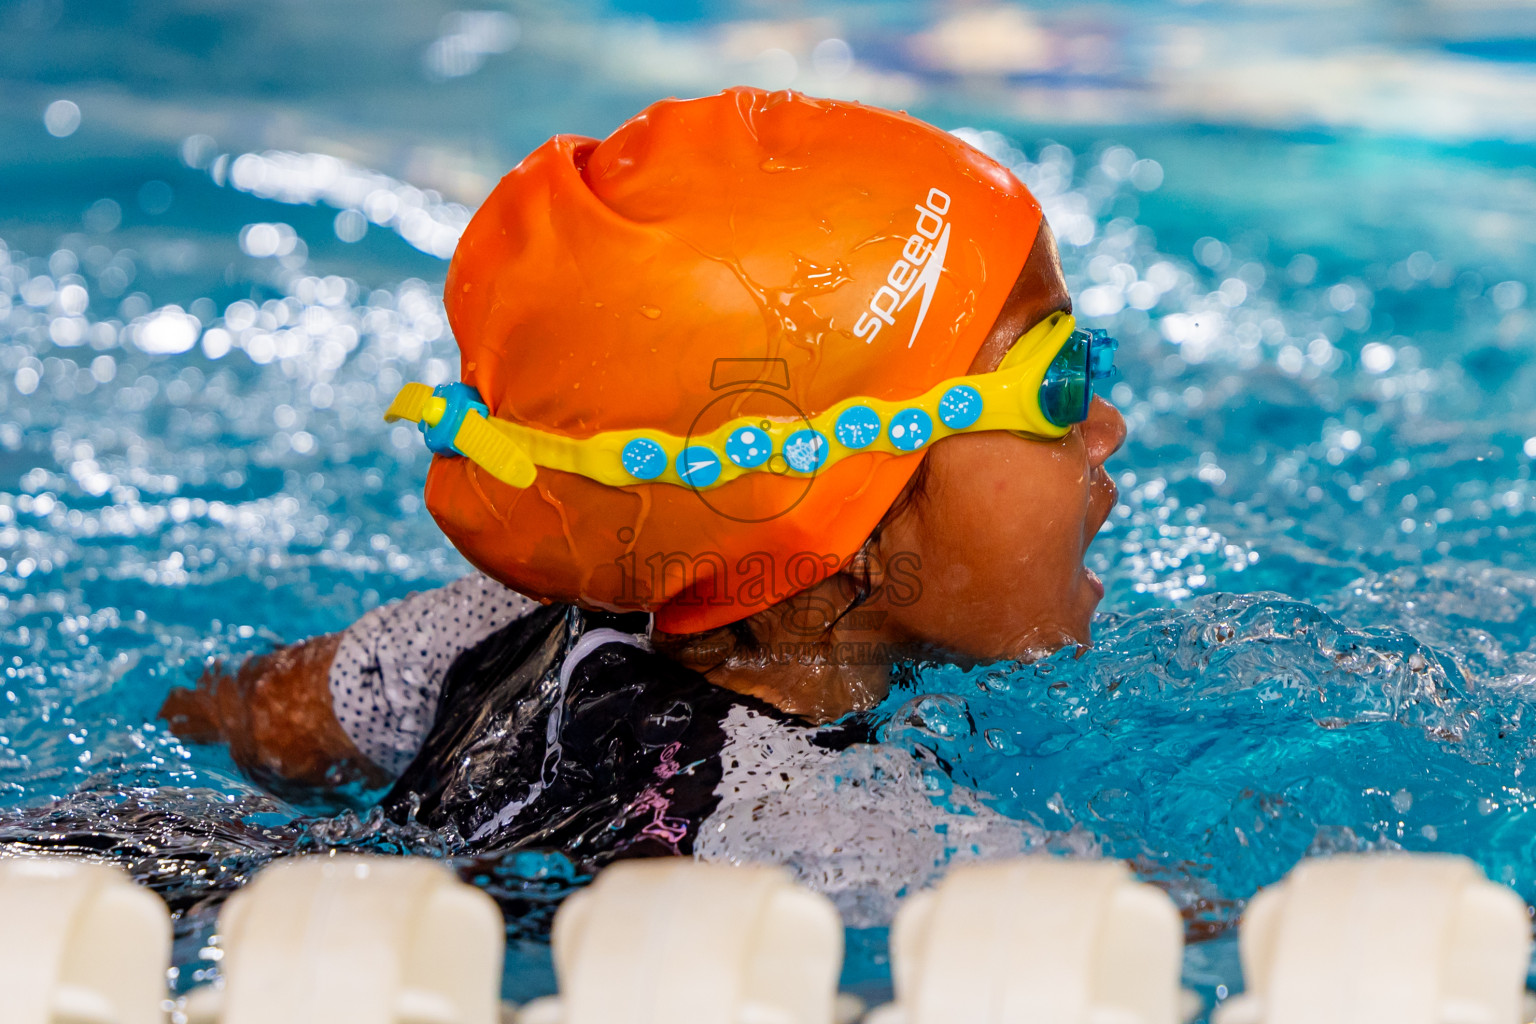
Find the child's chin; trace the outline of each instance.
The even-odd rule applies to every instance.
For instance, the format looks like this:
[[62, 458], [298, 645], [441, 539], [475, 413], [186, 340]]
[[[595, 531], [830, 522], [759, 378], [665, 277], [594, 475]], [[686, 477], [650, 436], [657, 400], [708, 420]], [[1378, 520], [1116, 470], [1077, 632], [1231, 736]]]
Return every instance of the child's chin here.
[[1067, 630], [1071, 636], [1067, 643], [1087, 646], [1091, 641], [1091, 624], [1094, 613], [1105, 593], [1104, 585], [1098, 576], [1091, 570], [1083, 568], [1079, 575], [1073, 598], [1073, 609], [1067, 620]]

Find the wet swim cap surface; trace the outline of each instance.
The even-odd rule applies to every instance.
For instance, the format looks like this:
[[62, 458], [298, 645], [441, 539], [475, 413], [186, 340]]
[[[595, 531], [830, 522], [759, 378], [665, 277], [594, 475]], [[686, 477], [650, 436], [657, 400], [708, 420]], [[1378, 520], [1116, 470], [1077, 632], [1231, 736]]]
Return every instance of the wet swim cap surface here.
[[[698, 436], [742, 415], [785, 421], [815, 414], [852, 395], [903, 400], [969, 368], [1028, 256], [1041, 221], [1038, 203], [1008, 171], [953, 136], [904, 115], [858, 104], [739, 87], [709, 98], [656, 103], [603, 141], [557, 135], [505, 176], [466, 228], [450, 268], [444, 298], [461, 351], [461, 377], [480, 392], [492, 415], [576, 438], [622, 428]], [[815, 474], [756, 472], [706, 492], [662, 483], [615, 487], [544, 467], [526, 490], [505, 485], [465, 458], [435, 458], [427, 484], [427, 506], [456, 546], [482, 571], [527, 594], [600, 608], [653, 610], [662, 631], [692, 633], [744, 618], [834, 574], [859, 549], [917, 467], [922, 449], [907, 455], [857, 454]], [[737, 439], [727, 457], [754, 459], [749, 439]]]

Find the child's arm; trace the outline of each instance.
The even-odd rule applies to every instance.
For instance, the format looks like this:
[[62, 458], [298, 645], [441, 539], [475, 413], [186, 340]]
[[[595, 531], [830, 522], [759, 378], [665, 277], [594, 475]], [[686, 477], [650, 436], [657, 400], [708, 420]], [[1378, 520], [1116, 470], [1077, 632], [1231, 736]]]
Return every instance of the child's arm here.
[[228, 743], [233, 760], [248, 774], [263, 782], [284, 781], [309, 786], [330, 787], [361, 779], [371, 786], [384, 784], [388, 776], [359, 751], [337, 719], [332, 706], [328, 674], [343, 633], [320, 636], [246, 660], [232, 676], [217, 661], [204, 672], [194, 689], [171, 690], [159, 712], [177, 736], [194, 743]]
[[160, 712], [177, 735], [192, 742], [226, 742], [237, 765], [257, 779], [329, 787], [360, 779], [371, 786], [382, 785], [399, 774], [419, 750], [435, 718], [443, 678], [458, 655], [535, 607], [532, 601], [476, 573], [436, 590], [418, 593], [372, 611], [340, 633], [318, 637], [247, 660], [233, 676], [216, 664], [205, 673], [194, 690], [172, 690]]

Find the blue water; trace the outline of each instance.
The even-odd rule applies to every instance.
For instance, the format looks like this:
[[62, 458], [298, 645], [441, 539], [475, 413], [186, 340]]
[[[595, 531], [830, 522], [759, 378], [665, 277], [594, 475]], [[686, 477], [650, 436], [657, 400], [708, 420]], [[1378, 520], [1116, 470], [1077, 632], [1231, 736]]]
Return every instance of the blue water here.
[[[199, 957], [219, 895], [277, 853], [348, 845], [460, 856], [443, 836], [267, 796], [242, 779], [219, 749], [185, 747], [152, 718], [168, 687], [192, 683], [204, 666], [347, 625], [367, 608], [466, 571], [421, 507], [426, 453], [413, 433], [379, 418], [399, 382], [453, 378], [457, 359], [438, 295], [454, 233], [496, 175], [553, 130], [602, 133], [652, 99], [775, 74], [800, 38], [797, 84], [911, 91], [901, 103], [989, 149], [1036, 188], [1056, 229], [1081, 317], [1119, 336], [1123, 377], [1112, 393], [1132, 431], [1112, 468], [1122, 499], [1089, 557], [1108, 585], [1093, 647], [1028, 666], [912, 667], [880, 710], [884, 751], [913, 761], [940, 805], [998, 811], [1034, 844], [1120, 856], [1175, 895], [1192, 923], [1186, 978], [1211, 1000], [1241, 986], [1230, 929], [1245, 899], [1311, 852], [1396, 847], [1464, 853], [1536, 901], [1536, 820], [1523, 772], [1536, 740], [1536, 320], [1536, 152], [1516, 114], [1458, 132], [1404, 124], [1366, 98], [1278, 123], [1262, 105], [1224, 114], [1159, 93], [1154, 28], [1262, 43], [1254, 18], [1279, 18], [1288, 59], [1330, 62], [1328, 41], [1297, 37], [1287, 16], [1216, 4], [1103, 6], [1091, 25], [1049, 6], [1036, 19], [1057, 38], [1115, 40], [1101, 62], [966, 78], [912, 56], [936, 14], [909, 4], [881, 29], [865, 5], [832, 5], [834, 25], [771, 22], [679, 4], [637, 22], [628, 3], [565, 20], [530, 8], [486, 26], [424, 3], [207, 11], [164, 3], [116, 13], [63, 2], [0, 3], [0, 142], [0, 659], [0, 837], [83, 823], [110, 837], [154, 828], [200, 867], [169, 880], [151, 850], [103, 844], [173, 893], [183, 988], [213, 969]], [[1523, 89], [1531, 56], [1485, 18], [1478, 38], [1374, 27], [1365, 3], [1348, 16], [1348, 42], [1427, 64], [1443, 83], [1496, 72]], [[513, 938], [530, 938], [577, 878], [558, 857], [481, 865], [480, 884], [523, 901]], [[878, 994], [886, 973], [879, 921], [850, 932], [849, 986]], [[546, 951], [531, 941], [514, 945], [506, 993], [521, 999], [551, 986]], [[850, 41], [856, 78], [811, 43], [837, 30]], [[56, 138], [43, 115], [57, 99], [77, 104], [79, 127]], [[656, 57], [614, 62], [615, 38]]]

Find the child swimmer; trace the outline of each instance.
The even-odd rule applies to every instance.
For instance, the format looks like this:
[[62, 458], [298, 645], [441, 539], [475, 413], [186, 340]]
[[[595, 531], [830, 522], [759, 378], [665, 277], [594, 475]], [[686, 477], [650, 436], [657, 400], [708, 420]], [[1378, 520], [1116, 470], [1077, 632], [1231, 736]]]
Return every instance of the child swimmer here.
[[226, 743], [242, 768], [272, 786], [391, 785], [384, 804], [487, 849], [556, 847], [589, 864], [621, 856], [689, 853], [725, 789], [754, 785], [753, 757], [777, 736], [802, 735], [822, 751], [870, 739], [857, 715], [885, 696], [894, 664], [915, 656], [967, 663], [1032, 657], [1090, 639], [1090, 618], [1104, 590], [1082, 559], [1117, 498], [1102, 463], [1124, 442], [1124, 420], [1091, 387], [1109, 368], [1114, 342], [1076, 327], [1054, 243], [1036, 200], [1010, 172], [956, 138], [907, 116], [857, 104], [738, 87], [711, 98], [656, 103], [602, 141], [557, 135], [510, 171], [470, 222], [449, 268], [444, 301], [461, 350], [463, 385], [403, 390], [390, 414], [418, 421], [435, 451], [425, 501], [446, 534], [481, 573], [373, 610], [350, 628], [250, 659], [232, 676], [212, 667], [195, 688], [172, 691], [160, 712], [182, 738]]

